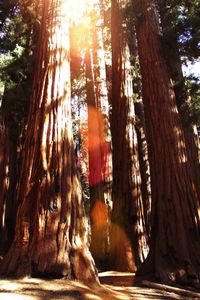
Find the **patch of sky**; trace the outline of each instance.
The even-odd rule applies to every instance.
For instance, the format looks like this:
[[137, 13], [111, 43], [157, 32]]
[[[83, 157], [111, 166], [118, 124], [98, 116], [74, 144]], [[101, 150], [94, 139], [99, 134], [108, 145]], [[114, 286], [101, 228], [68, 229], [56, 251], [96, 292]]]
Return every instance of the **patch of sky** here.
[[195, 62], [188, 61], [184, 64], [183, 65], [183, 72], [185, 76], [189, 76], [191, 75], [198, 78], [198, 81], [200, 81], [200, 59], [198, 60], [193, 61]]
[[179, 36], [179, 40], [178, 38], [179, 43], [183, 43], [182, 44], [186, 42], [192, 38], [191, 32], [192, 30], [192, 28], [189, 29]]

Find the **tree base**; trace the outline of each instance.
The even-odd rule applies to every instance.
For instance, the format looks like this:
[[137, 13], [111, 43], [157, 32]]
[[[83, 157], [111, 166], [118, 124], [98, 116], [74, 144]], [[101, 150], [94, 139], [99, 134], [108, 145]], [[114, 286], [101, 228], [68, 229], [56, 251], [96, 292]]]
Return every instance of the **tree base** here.
[[[11, 249], [4, 258], [0, 262], [0, 275], [2, 276], [14, 278], [32, 277], [45, 278], [52, 278], [57, 279], [61, 278], [74, 279], [78, 280], [87, 284], [99, 284], [98, 274], [92, 257], [89, 251], [83, 248], [79, 248], [71, 250], [69, 257], [70, 264], [67, 268], [63, 265], [54, 264], [54, 268], [46, 266], [42, 272], [38, 267], [38, 266], [28, 254], [22, 251], [16, 251], [15, 247], [15, 252]], [[66, 273], [66, 269], [69, 271]]]

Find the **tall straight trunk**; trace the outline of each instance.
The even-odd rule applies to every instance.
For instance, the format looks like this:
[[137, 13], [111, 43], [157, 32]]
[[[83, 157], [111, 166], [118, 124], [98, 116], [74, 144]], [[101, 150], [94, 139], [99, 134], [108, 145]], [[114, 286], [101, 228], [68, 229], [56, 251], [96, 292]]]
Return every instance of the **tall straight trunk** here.
[[89, 165], [89, 179], [90, 201], [91, 232], [91, 243], [90, 248], [96, 264], [100, 269], [104, 268], [107, 254], [107, 236], [108, 216], [107, 207], [105, 203], [104, 190], [104, 171], [103, 173], [104, 165], [104, 120], [99, 108], [97, 106], [97, 100], [94, 89], [95, 89], [94, 81], [93, 77], [94, 71], [94, 67], [92, 59], [92, 54], [90, 49], [88, 48], [86, 52], [86, 88], [88, 111], [88, 143]]
[[105, 53], [103, 35], [103, 14], [101, 5], [100, 0], [98, 4], [99, 10], [98, 15], [95, 26], [94, 30], [92, 32], [93, 48], [92, 46], [93, 66], [94, 87], [97, 110], [101, 116], [100, 119], [101, 120], [99, 125], [100, 129], [101, 141], [101, 145], [100, 149], [102, 158], [101, 167], [103, 185], [104, 197], [104, 201], [105, 205], [104, 210], [106, 213], [106, 222], [104, 228], [104, 241], [103, 245], [105, 254], [104, 255], [104, 268], [106, 268], [107, 261], [108, 257], [109, 247], [109, 232], [111, 201], [111, 194], [112, 172], [112, 164], [111, 141], [110, 123], [109, 114], [110, 112], [109, 107], [108, 94], [106, 78], [106, 68]]
[[17, 151], [17, 142], [18, 138], [16, 134], [14, 126], [17, 126], [10, 121], [6, 121], [7, 125], [8, 135], [8, 142], [6, 151], [8, 154], [8, 171], [9, 185], [6, 197], [5, 214], [6, 235], [7, 235], [6, 239], [5, 252], [9, 249], [14, 238], [15, 224], [17, 205], [16, 199], [15, 197], [17, 189], [18, 181], [18, 170], [19, 154]]
[[189, 93], [186, 86], [185, 80], [182, 69], [182, 62], [180, 56], [178, 45], [178, 38], [177, 33], [175, 29], [172, 25], [169, 20], [168, 10], [166, 1], [159, 1], [159, 6], [161, 18], [162, 31], [164, 43], [163, 42], [165, 55], [168, 65], [170, 75], [174, 83], [174, 91], [175, 93], [177, 106], [180, 116], [184, 132], [186, 145], [188, 153], [188, 157], [191, 165], [195, 174], [195, 185], [200, 197], [200, 190], [199, 186], [200, 176], [199, 153], [199, 142], [198, 138], [195, 134], [192, 122], [193, 113], [191, 110], [191, 101]]
[[179, 114], [177, 109], [175, 95], [168, 71], [161, 44], [160, 30], [155, 2], [151, 0], [137, 0], [135, 3], [135, 9], [138, 15], [137, 24], [137, 34], [142, 80], [142, 86], [146, 126], [149, 150], [149, 155], [151, 174], [152, 200], [152, 241], [148, 260], [147, 261], [150, 268], [159, 279], [165, 283], [181, 283], [195, 285], [199, 286], [200, 237], [199, 200], [195, 188], [194, 181], [194, 177], [188, 156], [184, 135]]
[[93, 51], [94, 71], [94, 82], [95, 90], [96, 104], [104, 119], [104, 138], [105, 142], [104, 147], [104, 168], [103, 172], [104, 172], [105, 194], [106, 200], [111, 199], [111, 192], [109, 187], [112, 181], [112, 164], [111, 143], [110, 120], [109, 116], [110, 114], [109, 104], [107, 83], [106, 72], [106, 65], [104, 44], [103, 35], [103, 30], [102, 26], [103, 18], [101, 10], [101, 4], [99, 4], [100, 8], [100, 11], [96, 25], [95, 31], [93, 33], [93, 46], [92, 53]]
[[13, 131], [14, 131], [13, 125], [11, 120], [4, 119], [4, 122], [1, 133], [1, 148], [0, 177], [0, 224], [0, 229], [2, 237], [0, 243], [0, 250], [1, 254], [5, 254], [5, 253], [9, 248], [12, 242], [14, 237], [14, 233], [16, 212], [16, 208], [17, 204], [15, 200], [16, 191], [17, 187], [17, 163], [18, 159], [17, 148], [17, 138]]
[[137, 43], [135, 25], [133, 28], [129, 28], [130, 32], [129, 34], [130, 36], [129, 41], [128, 39], [130, 49], [131, 57], [131, 63], [133, 70], [134, 74], [133, 79], [133, 88], [134, 104], [136, 120], [136, 125], [135, 127], [137, 135], [139, 164], [141, 177], [141, 185], [142, 201], [143, 205], [145, 226], [148, 243], [150, 239], [151, 225], [151, 189], [150, 174], [150, 170], [148, 154], [148, 147], [146, 137], [146, 128], [144, 112], [144, 106], [142, 100], [142, 89], [139, 70], [139, 61]]
[[113, 0], [112, 3], [112, 56], [112, 109], [111, 124], [113, 155], [113, 187], [112, 191], [113, 207], [111, 218], [110, 243], [110, 267], [122, 271], [134, 271], [141, 261], [143, 254], [144, 239], [143, 212], [140, 185], [141, 181], [140, 177], [137, 147], [137, 140], [133, 122], [134, 115], [132, 97], [132, 89], [130, 71], [129, 51], [122, 28], [122, 17], [120, 11], [122, 2]]
[[6, 231], [5, 218], [6, 198], [6, 192], [7, 194], [9, 184], [8, 179], [8, 157], [6, 149], [8, 149], [8, 136], [7, 131], [8, 131], [4, 124], [3, 120], [1, 120], [0, 131], [0, 233], [1, 237], [0, 244], [0, 255], [4, 254], [5, 247], [6, 243]]
[[8, 275], [13, 274], [18, 276], [27, 275], [40, 275], [45, 276], [52, 275], [57, 277], [64, 276], [85, 281], [98, 281], [93, 261], [87, 247], [86, 220], [82, 201], [80, 184], [76, 172], [72, 133], [71, 114], [70, 76], [69, 53], [69, 38], [68, 1], [60, 0], [43, 1], [43, 16], [34, 81], [28, 121], [28, 125], [18, 195], [19, 206], [16, 225], [14, 242], [1, 264], [0, 273]]
[[136, 128], [137, 137], [138, 143], [138, 150], [139, 162], [141, 178], [141, 186], [142, 200], [144, 213], [144, 217], [146, 233], [148, 244], [150, 240], [151, 230], [151, 190], [150, 169], [149, 162], [148, 147], [146, 137], [146, 128], [144, 114], [144, 109], [142, 101], [140, 101], [135, 103], [135, 112], [137, 119], [138, 117], [138, 122]]

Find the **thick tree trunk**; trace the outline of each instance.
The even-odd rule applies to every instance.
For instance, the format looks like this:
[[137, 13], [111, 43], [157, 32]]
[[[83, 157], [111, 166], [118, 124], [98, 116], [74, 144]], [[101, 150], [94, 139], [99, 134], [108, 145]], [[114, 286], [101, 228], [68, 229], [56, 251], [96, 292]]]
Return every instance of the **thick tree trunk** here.
[[143, 254], [143, 247], [145, 243], [143, 220], [143, 211], [140, 186], [141, 181], [140, 177], [137, 147], [137, 140], [133, 122], [134, 117], [132, 97], [132, 80], [130, 77], [130, 62], [129, 51], [122, 28], [122, 19], [120, 11], [121, 2], [113, 0], [112, 3], [112, 110], [111, 125], [113, 152], [113, 188], [112, 192], [113, 208], [111, 218], [110, 243], [110, 268], [122, 271], [134, 271], [141, 261]]
[[164, 43], [163, 43], [165, 55], [168, 65], [169, 72], [174, 84], [174, 91], [175, 93], [177, 106], [180, 116], [184, 132], [189, 161], [195, 173], [195, 183], [198, 194], [200, 197], [200, 187], [199, 183], [200, 179], [200, 172], [198, 144], [199, 142], [194, 132], [194, 129], [192, 124], [193, 120], [193, 114], [191, 106], [191, 101], [189, 93], [186, 86], [185, 80], [182, 69], [182, 64], [178, 47], [178, 38], [177, 33], [171, 22], [171, 19], [169, 13], [169, 9], [167, 5], [166, 1], [159, 1], [163, 39]]
[[151, 173], [152, 199], [153, 225], [152, 223], [152, 240], [149, 258], [153, 270], [156, 276], [164, 283], [173, 283], [177, 282], [194, 285], [199, 285], [200, 239], [200, 223], [198, 211], [199, 207], [199, 200], [195, 189], [194, 178], [187, 151], [182, 127], [179, 115], [177, 109], [175, 96], [171, 81], [168, 72], [161, 45], [159, 25], [155, 2], [148, 0], [138, 0], [134, 2], [138, 17], [137, 22], [137, 35], [139, 51], [139, 55], [142, 77], [143, 94], [150, 163]]
[[45, 276], [52, 275], [57, 277], [64, 276], [90, 282], [98, 281], [93, 261], [87, 247], [86, 220], [82, 201], [80, 184], [76, 172], [72, 133], [71, 116], [70, 74], [69, 61], [69, 38], [68, 1], [60, 0], [44, 1], [43, 20], [40, 37], [36, 69], [28, 121], [27, 135], [24, 150], [24, 157], [18, 194], [20, 205], [17, 216], [15, 239], [10, 250], [1, 264], [0, 272], [7, 275], [14, 274], [18, 276], [25, 275], [40, 275]]

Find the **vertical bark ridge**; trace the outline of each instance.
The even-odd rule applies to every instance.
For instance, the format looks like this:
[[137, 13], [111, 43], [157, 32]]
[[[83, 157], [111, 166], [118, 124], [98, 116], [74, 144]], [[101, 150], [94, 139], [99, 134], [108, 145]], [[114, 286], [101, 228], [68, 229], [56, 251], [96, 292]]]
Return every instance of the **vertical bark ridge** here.
[[111, 267], [123, 271], [129, 270], [134, 271], [141, 261], [143, 244], [140, 249], [139, 243], [143, 230], [141, 221], [143, 217], [141, 197], [140, 183], [141, 183], [139, 170], [137, 146], [137, 140], [133, 122], [134, 116], [134, 110], [132, 100], [132, 88], [130, 74], [130, 62], [129, 51], [123, 29], [121, 25], [123, 21], [121, 14], [122, 3], [119, 1], [112, 1], [112, 56], [112, 112], [111, 125], [113, 152], [113, 188], [112, 192], [113, 202], [113, 209], [111, 219], [111, 233], [110, 237], [111, 245]]
[[199, 234], [200, 224], [198, 215], [199, 201], [195, 188], [194, 177], [188, 156], [184, 135], [180, 119], [176, 105], [176, 100], [164, 57], [160, 39], [160, 31], [156, 9], [155, 2], [142, 0], [134, 2], [139, 16], [137, 20], [137, 35], [139, 50], [139, 54], [142, 77], [143, 95], [147, 133], [151, 173], [152, 191], [152, 208], [153, 212], [152, 237], [153, 237], [150, 254], [152, 255], [152, 263], [155, 274], [165, 283], [173, 283], [178, 282], [186, 284], [199, 285], [199, 244]]
[[[188, 158], [195, 174], [195, 185], [199, 196], [200, 195], [199, 186], [200, 172], [199, 159], [198, 146], [199, 142], [197, 137], [196, 137], [192, 123], [193, 114], [191, 106], [191, 101], [189, 93], [186, 88], [186, 84], [182, 69], [182, 64], [178, 47], [178, 37], [175, 28], [171, 24], [169, 20], [170, 18], [170, 14], [169, 10], [166, 5], [166, 1], [159, 1], [159, 9], [161, 17], [162, 33], [164, 42], [163, 43], [164, 52], [166, 59], [168, 63], [168, 69], [173, 82], [176, 99], [177, 106], [180, 116], [185, 137], [185, 140], [188, 154]], [[172, 5], [171, 10], [173, 11], [177, 10]]]
[[70, 70], [69, 59], [69, 30], [68, 1], [60, 0], [44, 1], [43, 19], [37, 61], [38, 65], [36, 69], [28, 121], [27, 137], [25, 143], [21, 179], [18, 196], [21, 198], [18, 212], [15, 239], [1, 266], [1, 274], [13, 274], [18, 275], [65, 276], [69, 278], [75, 278], [85, 281], [98, 282], [95, 266], [87, 247], [87, 240], [84, 208], [82, 201], [80, 184], [76, 173], [74, 151], [72, 135], [71, 114]]

